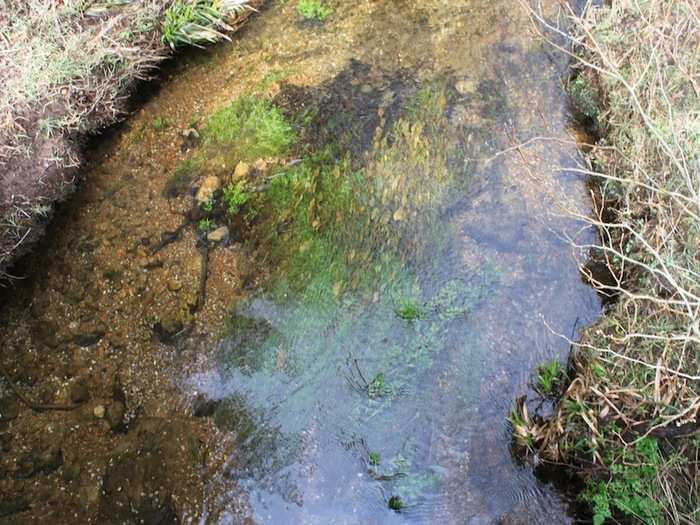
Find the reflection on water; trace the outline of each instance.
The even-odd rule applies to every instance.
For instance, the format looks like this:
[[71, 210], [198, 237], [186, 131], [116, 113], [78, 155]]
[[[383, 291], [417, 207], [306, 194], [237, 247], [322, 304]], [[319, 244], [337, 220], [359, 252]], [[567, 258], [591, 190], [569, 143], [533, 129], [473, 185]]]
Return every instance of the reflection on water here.
[[[511, 459], [505, 416], [538, 361], [565, 354], [567, 345], [546, 327], [570, 335], [598, 313], [597, 299], [581, 281], [562, 232], [575, 232], [576, 225], [558, 215], [557, 201], [585, 202], [584, 183], [556, 167], [573, 163], [575, 145], [544, 140], [499, 156], [498, 152], [536, 136], [566, 137], [566, 103], [558, 82], [562, 64], [520, 32], [526, 20], [509, 2], [482, 3], [465, 0], [449, 7], [434, 1], [417, 8], [390, 2], [377, 6], [348, 6], [338, 10], [337, 32], [354, 45], [333, 41], [333, 49], [325, 44], [334, 27], [296, 29], [311, 45], [302, 67], [323, 70], [332, 59], [346, 64], [312, 90], [288, 86], [277, 99], [285, 110], [313, 109], [307, 125], [307, 150], [299, 163], [278, 173], [260, 203], [260, 214], [250, 242], [270, 259], [271, 277], [235, 306], [227, 333], [218, 346], [210, 368], [191, 378], [192, 387], [220, 401], [215, 416], [218, 426], [234, 435], [236, 445], [225, 472], [248, 492], [255, 522], [274, 524], [492, 523], [509, 510], [526, 508], [528, 523], [567, 523], [569, 519], [556, 493]], [[278, 61], [284, 66], [287, 42], [273, 35], [285, 12], [261, 16], [259, 38], [279, 48]], [[209, 501], [210, 519], [224, 523], [234, 519], [216, 514], [217, 501]]]

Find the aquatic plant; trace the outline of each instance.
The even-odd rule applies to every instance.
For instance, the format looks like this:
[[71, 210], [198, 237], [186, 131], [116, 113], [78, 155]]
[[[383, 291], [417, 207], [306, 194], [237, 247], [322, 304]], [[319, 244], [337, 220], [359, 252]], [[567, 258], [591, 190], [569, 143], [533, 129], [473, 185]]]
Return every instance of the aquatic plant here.
[[207, 218], [203, 218], [198, 221], [197, 225], [199, 230], [200, 231], [205, 233], [209, 231], [213, 228], [213, 223], [211, 219]]
[[402, 510], [405, 506], [404, 502], [400, 496], [395, 496], [395, 495], [390, 497], [387, 503], [388, 507], [392, 510], [397, 512]]
[[301, 16], [308, 20], [313, 20], [324, 21], [333, 13], [333, 9], [329, 6], [325, 5], [321, 0], [299, 0], [297, 9]]
[[425, 317], [425, 313], [418, 303], [409, 299], [401, 299], [399, 304], [395, 310], [396, 315], [403, 320], [411, 321], [423, 319]]
[[228, 39], [226, 32], [232, 31], [233, 27], [229, 23], [243, 13], [248, 7], [249, 0], [174, 0], [165, 13], [162, 28], [162, 41], [174, 49], [183, 45], [199, 46], [205, 43], [211, 43], [224, 39]]
[[379, 466], [381, 462], [381, 457], [380, 453], [375, 451], [371, 451], [368, 455], [369, 463], [372, 466]]
[[228, 156], [242, 160], [251, 161], [260, 158], [274, 157], [283, 154], [296, 141], [296, 136], [292, 128], [280, 110], [265, 99], [251, 96], [240, 98], [228, 106], [216, 112], [208, 121], [203, 130], [203, 134], [205, 141], [210, 147], [219, 148]]
[[231, 216], [235, 216], [240, 211], [241, 207], [247, 203], [250, 197], [246, 190], [246, 185], [244, 181], [239, 181], [230, 183], [224, 187], [222, 200], [226, 208], [226, 212]]
[[561, 386], [565, 378], [565, 373], [559, 361], [554, 359], [546, 363], [539, 365], [537, 379], [537, 387], [540, 392], [545, 395], [553, 395]]
[[214, 209], [216, 202], [213, 196], [212, 196], [205, 202], [201, 204], [201, 208], [204, 212], [209, 213], [211, 213]]
[[159, 132], [163, 131], [169, 127], [170, 125], [169, 121], [164, 117], [160, 116], [155, 118], [153, 122], [153, 126], [154, 130]]

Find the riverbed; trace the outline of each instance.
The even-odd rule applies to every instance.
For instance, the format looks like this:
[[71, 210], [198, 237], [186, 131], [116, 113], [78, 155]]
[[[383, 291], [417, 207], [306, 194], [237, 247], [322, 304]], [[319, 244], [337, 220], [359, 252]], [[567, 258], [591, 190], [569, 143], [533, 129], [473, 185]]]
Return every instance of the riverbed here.
[[[3, 361], [19, 387], [42, 403], [78, 402], [78, 410], [34, 412], [3, 395], [12, 417], [4, 417], [2, 482], [7, 523], [111, 522], [316, 524], [491, 523], [573, 523], [568, 497], [513, 457], [507, 417], [516, 397], [529, 392], [538, 363], [566, 359], [570, 339], [599, 315], [599, 300], [577, 270], [583, 256], [572, 249], [568, 237], [588, 235], [569, 215], [591, 211], [585, 180], [569, 171], [579, 159], [576, 131], [562, 84], [568, 62], [534, 36], [526, 12], [510, 1], [431, 1], [419, 3], [350, 1], [337, 4], [326, 21], [303, 21], [292, 2], [274, 2], [229, 43], [182, 56], [130, 120], [91, 146], [78, 195], [62, 206], [48, 230], [46, 245], [17, 269], [25, 277], [6, 290], [2, 312]], [[211, 115], [226, 107], [239, 120], [262, 111], [289, 132], [272, 148], [259, 150], [265, 136], [247, 127], [226, 143], [214, 134]], [[221, 186], [246, 188], [245, 202], [232, 213], [219, 201], [194, 202], [204, 183], [216, 179]], [[224, 225], [228, 233], [215, 242], [208, 234]]]

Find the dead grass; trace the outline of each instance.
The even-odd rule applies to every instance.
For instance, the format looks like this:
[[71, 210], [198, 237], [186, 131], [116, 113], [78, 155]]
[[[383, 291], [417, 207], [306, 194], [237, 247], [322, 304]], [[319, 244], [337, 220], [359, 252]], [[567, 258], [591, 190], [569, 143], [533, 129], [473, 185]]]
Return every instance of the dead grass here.
[[555, 416], [545, 422], [529, 416], [522, 404], [514, 416], [515, 438], [543, 459], [571, 464], [582, 470], [590, 485], [585, 498], [592, 504], [597, 522], [622, 516], [638, 523], [700, 524], [700, 479], [698, 457], [700, 453], [700, 204], [700, 4], [691, 0], [619, 0], [599, 9], [589, 6], [583, 18], [564, 8], [571, 35], [533, 9], [533, 23], [548, 41], [575, 56], [579, 91], [585, 82], [600, 108], [595, 120], [601, 138], [580, 171], [590, 177], [596, 212], [593, 217], [579, 217], [599, 232], [600, 242], [595, 245], [572, 243], [596, 260], [604, 262], [610, 273], [605, 280], [582, 265], [581, 269], [602, 294], [616, 298], [599, 323], [587, 329], [572, 357], [572, 381], [557, 404]]
[[[79, 139], [84, 135], [109, 125], [123, 115], [125, 100], [137, 80], [150, 77], [170, 50], [167, 44], [211, 42], [234, 30], [250, 13], [257, 2], [242, 0], [74, 0], [0, 0], [0, 273], [40, 235], [54, 203], [71, 191], [80, 161]], [[183, 40], [164, 42], [164, 30]], [[177, 13], [178, 27], [166, 24]], [[188, 12], [200, 16], [196, 20], [187, 21]]]

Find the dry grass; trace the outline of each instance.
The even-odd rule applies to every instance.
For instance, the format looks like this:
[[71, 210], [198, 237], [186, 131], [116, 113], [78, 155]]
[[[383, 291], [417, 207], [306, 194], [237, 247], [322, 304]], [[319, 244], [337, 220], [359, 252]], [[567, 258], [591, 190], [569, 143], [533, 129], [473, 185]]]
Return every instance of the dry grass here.
[[55, 202], [71, 191], [80, 156], [77, 141], [81, 136], [110, 124], [123, 115], [125, 99], [136, 81], [151, 76], [158, 65], [176, 45], [205, 43], [224, 38], [244, 20], [257, 2], [243, 0], [0, 0], [0, 273], [39, 236]]
[[559, 401], [555, 416], [543, 422], [529, 416], [522, 405], [514, 417], [516, 438], [544, 459], [566, 462], [582, 468], [589, 481], [588, 500], [593, 504], [598, 522], [618, 516], [644, 523], [700, 524], [699, 424], [700, 390], [700, 4], [691, 0], [620, 0], [599, 8], [589, 7], [582, 18], [564, 7], [569, 34], [533, 8], [533, 23], [552, 44], [575, 56], [579, 75], [577, 90], [591, 96], [600, 108], [595, 120], [600, 139], [581, 172], [590, 176], [596, 212], [593, 217], [579, 217], [600, 233], [598, 245], [572, 243], [606, 266], [610, 273], [603, 278], [582, 265], [581, 269], [601, 293], [616, 298], [600, 322], [588, 329], [572, 355], [573, 380]]

